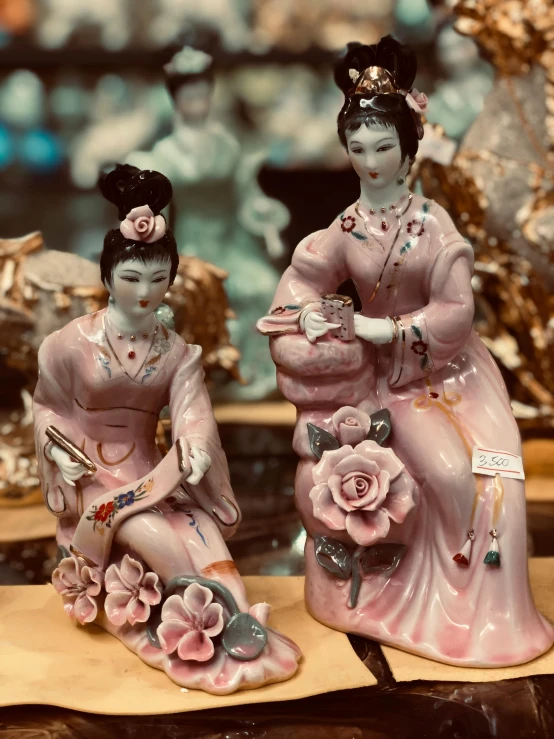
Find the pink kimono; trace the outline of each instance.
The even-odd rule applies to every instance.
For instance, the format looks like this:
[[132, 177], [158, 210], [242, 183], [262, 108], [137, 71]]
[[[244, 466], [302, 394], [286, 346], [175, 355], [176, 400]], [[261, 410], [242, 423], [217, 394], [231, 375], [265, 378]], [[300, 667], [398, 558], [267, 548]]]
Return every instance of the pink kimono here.
[[[79, 523], [100, 541], [117, 528], [113, 544], [105, 553], [119, 568], [125, 553], [142, 563], [140, 567], [150, 571], [150, 585], [158, 575], [162, 587], [176, 576], [193, 575], [221, 583], [231, 592], [241, 612], [249, 612], [245, 589], [224, 541], [237, 529], [240, 516], [230, 484], [226, 459], [220, 445], [217, 428], [204, 380], [200, 347], [187, 345], [179, 336], [161, 325], [144, 363], [133, 378], [123, 370], [107, 339], [103, 311], [76, 319], [44, 341], [39, 352], [39, 379], [34, 398], [35, 435], [43, 490], [48, 508], [58, 517], [57, 543], [69, 550]], [[164, 670], [179, 684], [220, 694], [285, 679], [295, 672], [300, 650], [288, 639], [269, 629], [268, 644], [260, 658], [244, 664], [229, 658], [220, 647], [210, 662], [186, 662], [153, 647], [146, 636], [145, 624], [115, 626], [100, 612], [98, 621], [150, 664]], [[125, 492], [115, 510], [111, 503], [95, 504], [101, 496], [150, 474], [163, 458], [154, 440], [160, 412], [165, 405], [170, 407], [173, 439], [181, 438], [210, 454], [211, 466], [199, 484], [190, 487], [186, 482], [163, 496], [163, 485], [154, 508], [142, 503], [148, 486]], [[64, 481], [56, 464], [48, 458], [48, 441], [45, 430], [52, 425], [89, 456], [97, 471], [76, 481], [75, 488]], [[139, 509], [119, 526], [119, 519], [130, 513], [139, 500]]]
[[[524, 663], [551, 648], [554, 630], [536, 610], [530, 589], [527, 565], [525, 491], [523, 481], [472, 474], [471, 458], [474, 445], [521, 455], [520, 438], [501, 375], [489, 353], [472, 328], [474, 310], [471, 283], [474, 252], [456, 230], [448, 214], [437, 204], [415, 194], [399, 228], [380, 229], [381, 217], [366, 214], [368, 227], [352, 205], [327, 228], [307, 237], [299, 244], [277, 290], [269, 315], [257, 324], [262, 332], [272, 336], [271, 347], [282, 391], [299, 409], [294, 445], [300, 457], [295, 497], [309, 536], [306, 546], [306, 596], [309, 610], [317, 619], [339, 630], [361, 634], [424, 656], [456, 665], [494, 666]], [[307, 422], [332, 431], [332, 417], [343, 405], [365, 410], [389, 409], [392, 423], [390, 445], [413, 480], [414, 507], [399, 525], [392, 515], [386, 541], [407, 544], [405, 556], [391, 577], [375, 576], [363, 580], [356, 606], [348, 608], [348, 587], [318, 564], [314, 554], [313, 537], [325, 535], [352, 546], [352, 539], [329, 510], [314, 516], [313, 493], [315, 460], [308, 443]], [[360, 340], [342, 342], [327, 335], [310, 344], [298, 327], [301, 311], [312, 303], [316, 309], [323, 294], [332, 293], [350, 276], [355, 284], [362, 302], [362, 315], [374, 318], [396, 317], [401, 331], [391, 344], [376, 345]], [[498, 568], [483, 562], [491, 546], [490, 529], [497, 529], [501, 563]], [[471, 528], [475, 532], [467, 567], [454, 560]]]

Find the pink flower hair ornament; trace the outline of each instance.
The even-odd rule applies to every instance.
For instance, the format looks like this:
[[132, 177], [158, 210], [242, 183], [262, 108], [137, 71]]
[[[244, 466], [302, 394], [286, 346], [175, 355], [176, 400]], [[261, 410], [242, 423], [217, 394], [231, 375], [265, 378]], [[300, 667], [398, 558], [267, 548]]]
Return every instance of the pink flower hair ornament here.
[[420, 92], [415, 88], [409, 91], [401, 91], [405, 96], [406, 102], [410, 108], [420, 115], [426, 113], [428, 102], [428, 97], [423, 93]]
[[120, 224], [120, 231], [125, 237], [129, 239], [146, 243], [154, 243], [163, 237], [166, 232], [166, 222], [162, 215], [154, 215], [151, 209], [148, 205], [134, 207]]

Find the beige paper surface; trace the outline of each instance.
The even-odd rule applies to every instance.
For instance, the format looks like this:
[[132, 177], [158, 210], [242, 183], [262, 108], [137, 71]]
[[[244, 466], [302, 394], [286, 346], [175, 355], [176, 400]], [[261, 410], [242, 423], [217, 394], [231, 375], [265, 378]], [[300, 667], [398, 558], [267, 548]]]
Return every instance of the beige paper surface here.
[[184, 692], [162, 672], [148, 666], [113, 637], [96, 626], [82, 628], [69, 621], [62, 608], [62, 601], [51, 586], [6, 586], [0, 588], [0, 706], [23, 704], [49, 704], [87, 712], [111, 714], [157, 714], [295, 699], [337, 690], [376, 685], [376, 680], [354, 653], [345, 635], [331, 630], [311, 618], [304, 608], [302, 577], [245, 577], [245, 582], [251, 603], [265, 601], [273, 604], [269, 624], [294, 640], [300, 647], [304, 655], [296, 675], [288, 681], [252, 690], [244, 690], [228, 696], [214, 696], [198, 691]]
[[[433, 681], [490, 682], [542, 674], [554, 674], [554, 648], [545, 654], [530, 662], [519, 666], [503, 668], [467, 668], [446, 665], [401, 651], [391, 647], [383, 646], [383, 651], [395, 679], [401, 683], [416, 680]], [[554, 558], [534, 558], [529, 561], [531, 584], [535, 602], [539, 610], [550, 622], [554, 624]]]
[[0, 508], [0, 544], [49, 538], [55, 538], [57, 518], [49, 512], [44, 504], [40, 504], [22, 507], [6, 508]]

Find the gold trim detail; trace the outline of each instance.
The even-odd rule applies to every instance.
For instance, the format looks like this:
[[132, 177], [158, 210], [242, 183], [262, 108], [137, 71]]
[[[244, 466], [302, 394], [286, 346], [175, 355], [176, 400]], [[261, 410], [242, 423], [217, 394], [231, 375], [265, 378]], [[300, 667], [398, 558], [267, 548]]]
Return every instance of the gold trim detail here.
[[98, 442], [96, 448], [99, 460], [107, 466], [115, 466], [122, 463], [128, 459], [135, 450], [136, 445], [134, 441], [129, 452], [120, 459], [115, 461], [111, 462], [105, 459], [103, 455], [102, 448], [102, 442]]
[[222, 520], [218, 514], [215, 508], [212, 508], [212, 512], [217, 519], [219, 520], [222, 525], [230, 527], [235, 525], [238, 520], [240, 515], [237, 506], [223, 495], [221, 495], [221, 498], [235, 510], [236, 515], [235, 519], [232, 523], [228, 523]]
[[115, 410], [131, 410], [146, 413], [157, 416], [160, 415], [155, 412], [139, 408], [125, 406], [121, 406], [103, 407], [97, 408], [87, 407], [81, 404], [77, 398], [74, 398], [75, 401], [80, 408], [88, 412], [101, 412]]
[[97, 563], [92, 560], [71, 544], [70, 543], [69, 549], [71, 554], [80, 559], [88, 566], [91, 567], [98, 568]]
[[56, 511], [52, 509], [48, 502], [49, 484], [47, 484], [44, 498], [46, 507], [49, 512], [53, 515], [58, 518], [62, 516], [66, 512], [67, 508], [65, 497], [62, 489], [59, 485], [57, 486], [60, 493], [63, 501], [64, 507], [61, 511]]
[[90, 473], [94, 474], [96, 471], [96, 466], [88, 456], [66, 436], [53, 426], [48, 426], [45, 431], [45, 433], [48, 439], [65, 451], [72, 459], [85, 467]]

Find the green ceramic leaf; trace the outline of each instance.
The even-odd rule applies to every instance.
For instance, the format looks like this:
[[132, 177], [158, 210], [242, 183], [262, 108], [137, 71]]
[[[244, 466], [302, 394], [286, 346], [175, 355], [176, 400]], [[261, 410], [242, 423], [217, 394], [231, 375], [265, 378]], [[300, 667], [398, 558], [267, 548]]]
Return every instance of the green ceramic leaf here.
[[422, 370], [425, 370], [427, 367], [429, 360], [428, 355], [426, 354], [424, 355], [423, 355], [420, 361], [420, 366]]
[[427, 201], [425, 201], [422, 206], [422, 211], [426, 214], [428, 214], [430, 210], [430, 203]]
[[368, 434], [367, 439], [376, 441], [381, 446], [391, 433], [391, 422], [389, 409], [384, 408], [371, 415], [371, 426]]
[[363, 234], [359, 232], [355, 231], [352, 231], [351, 234], [353, 236], [357, 239], [362, 241], [366, 241], [367, 239], [367, 237]]
[[417, 325], [413, 324], [412, 323], [411, 328], [411, 329], [414, 335], [420, 340], [422, 340], [423, 336], [421, 331], [419, 327]]
[[309, 441], [311, 450], [318, 459], [321, 459], [324, 451], [338, 449], [340, 445], [338, 440], [330, 433], [314, 424], [308, 423], [307, 425]]
[[362, 576], [381, 574], [385, 574], [389, 576], [393, 574], [405, 554], [407, 549], [406, 545], [395, 543], [380, 543], [370, 547], [368, 547], [359, 558], [359, 566]]
[[346, 547], [340, 542], [330, 537], [318, 535], [314, 540], [315, 556], [318, 564], [339, 579], [346, 580], [350, 577], [352, 566], [352, 558]]

